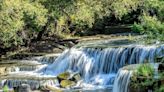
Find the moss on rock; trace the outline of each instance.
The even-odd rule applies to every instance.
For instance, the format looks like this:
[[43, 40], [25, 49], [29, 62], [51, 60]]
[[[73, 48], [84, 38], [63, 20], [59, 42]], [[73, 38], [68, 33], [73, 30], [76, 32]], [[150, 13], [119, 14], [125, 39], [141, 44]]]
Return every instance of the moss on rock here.
[[56, 77], [60, 80], [64, 80], [69, 79], [71, 74], [69, 72], [65, 72], [60, 74]]
[[60, 84], [62, 88], [63, 87], [64, 88], [74, 86], [76, 83], [74, 81], [66, 80], [62, 80]]

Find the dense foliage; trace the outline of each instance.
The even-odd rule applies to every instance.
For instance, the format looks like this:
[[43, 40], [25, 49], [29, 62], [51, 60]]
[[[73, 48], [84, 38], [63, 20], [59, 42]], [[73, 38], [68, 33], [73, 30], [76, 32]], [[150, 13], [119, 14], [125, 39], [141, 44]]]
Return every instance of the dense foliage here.
[[7, 47], [12, 45], [16, 45], [23, 44], [23, 40], [26, 40], [32, 37], [32, 34], [34, 34], [34, 32], [40, 31], [42, 27], [43, 26], [44, 26], [47, 20], [46, 16], [47, 14], [47, 10], [41, 4], [33, 2], [31, 2], [28, 0], [2, 0], [0, 4], [0, 35], [1, 45]]
[[[0, 3], [0, 42], [1, 48], [9, 47], [11, 46], [28, 45], [31, 41], [35, 39], [40, 40], [45, 33], [49, 35], [55, 35], [66, 34], [73, 35], [84, 30], [86, 31], [91, 28], [96, 27], [102, 26], [104, 22], [111, 22], [105, 20], [112, 19], [112, 15], [118, 20], [124, 19], [123, 21], [129, 20], [133, 14], [136, 12], [140, 11], [137, 16], [144, 15], [143, 18], [141, 16], [140, 19], [141, 25], [138, 21], [134, 26], [134, 29], [142, 33], [163, 34], [163, 28], [164, 30], [163, 24], [164, 16], [163, 18], [164, 11], [163, 0], [1, 0]], [[135, 23], [135, 18], [134, 20], [132, 16], [132, 19]]]
[[163, 7], [164, 1], [162, 0], [146, 0], [141, 9], [142, 9], [143, 13], [140, 15], [139, 20], [140, 18], [140, 23], [135, 23], [133, 26], [133, 30], [136, 31], [141, 32], [139, 33], [146, 34], [144, 33], [148, 34], [148, 39], [155, 39], [160, 41], [164, 41], [164, 15], [163, 17], [164, 11], [164, 5]]
[[139, 92], [141, 91], [144, 92], [149, 91], [147, 90], [152, 90], [154, 92], [162, 92], [164, 91], [164, 87], [163, 80], [164, 78], [163, 67], [161, 71], [160, 68], [157, 68], [157, 71], [155, 68], [152, 64], [144, 64], [140, 65], [133, 73], [133, 77], [132, 75], [131, 80], [130, 87], [134, 89], [141, 89]]

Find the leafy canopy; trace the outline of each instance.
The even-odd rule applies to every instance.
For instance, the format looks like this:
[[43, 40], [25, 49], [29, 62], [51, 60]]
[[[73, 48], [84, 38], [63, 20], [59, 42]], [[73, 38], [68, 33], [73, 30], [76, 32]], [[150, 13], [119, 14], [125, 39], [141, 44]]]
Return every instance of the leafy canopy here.
[[0, 4], [0, 36], [2, 43], [0, 43], [4, 45], [4, 46], [17, 45], [23, 42], [19, 34], [23, 30], [35, 31], [40, 29], [46, 22], [47, 20], [46, 16], [47, 10], [41, 4], [33, 2], [31, 2], [28, 0], [2, 0]]
[[[146, 24], [147, 28], [149, 26], [153, 27], [153, 29], [162, 30], [162, 34], [163, 32], [163, 27], [162, 27], [164, 19], [163, 15], [164, 13], [164, 5], [163, 7], [164, 1], [162, 0], [0, 0], [0, 36], [1, 46], [5, 47], [9, 47], [13, 45], [17, 46], [25, 43], [24, 38], [35, 39], [37, 34], [41, 31], [50, 31], [52, 34], [58, 32], [60, 33], [65, 31], [64, 30], [68, 31], [69, 34], [72, 29], [70, 28], [73, 27], [73, 30], [87, 30], [87, 28], [92, 28], [94, 23], [99, 19], [103, 19], [103, 17], [108, 16], [114, 16], [119, 19], [121, 20], [122, 17], [129, 14], [130, 13], [136, 11], [139, 9], [144, 13], [142, 15], [151, 16], [151, 17], [144, 18], [144, 20], [143, 21], [141, 17], [142, 26], [143, 25], [148, 22], [145, 21], [158, 21], [157, 23], [153, 23], [149, 25]], [[156, 17], [152, 17], [150, 13], [151, 12]], [[140, 29], [145, 30], [145, 27], [140, 27]], [[157, 24], [161, 24], [160, 28]]]

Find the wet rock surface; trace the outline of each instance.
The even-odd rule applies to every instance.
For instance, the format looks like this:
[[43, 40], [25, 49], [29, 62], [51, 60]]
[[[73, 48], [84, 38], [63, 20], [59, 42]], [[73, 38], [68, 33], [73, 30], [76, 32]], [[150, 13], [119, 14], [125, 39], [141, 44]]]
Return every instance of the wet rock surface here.
[[57, 76], [57, 78], [61, 87], [64, 88], [69, 88], [74, 86], [78, 83], [77, 82], [81, 80], [81, 77], [79, 73], [68, 72], [64, 72], [60, 74]]
[[161, 73], [162, 72], [164, 71], [164, 63], [160, 64], [159, 65], [158, 69]]
[[22, 84], [22, 85], [18, 87], [18, 92], [32, 92], [30, 86], [31, 85], [26, 84]]
[[69, 80], [62, 80], [60, 83], [61, 87], [64, 88], [69, 88], [75, 86], [77, 84], [73, 81]]
[[0, 76], [6, 75], [13, 71], [15, 71], [15, 67], [10, 67], [0, 66]]
[[60, 80], [66, 80], [70, 78], [71, 74], [69, 72], [65, 72], [60, 74], [56, 77]]
[[5, 75], [6, 73], [6, 67], [0, 67], [0, 75]]

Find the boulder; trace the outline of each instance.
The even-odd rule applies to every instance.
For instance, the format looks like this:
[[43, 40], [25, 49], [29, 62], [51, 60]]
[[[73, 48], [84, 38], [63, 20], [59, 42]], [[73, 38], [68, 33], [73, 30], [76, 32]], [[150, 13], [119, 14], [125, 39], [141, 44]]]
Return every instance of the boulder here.
[[56, 77], [60, 80], [58, 81], [62, 80], [66, 80], [70, 78], [71, 74], [69, 72], [65, 72], [60, 74]]
[[62, 80], [60, 84], [62, 88], [69, 88], [76, 85], [77, 84], [73, 81], [69, 80]]
[[75, 86], [77, 82], [81, 80], [81, 77], [79, 73], [69, 72], [70, 71], [66, 72], [65, 72], [58, 75], [57, 78], [61, 87], [64, 88], [69, 88]]

